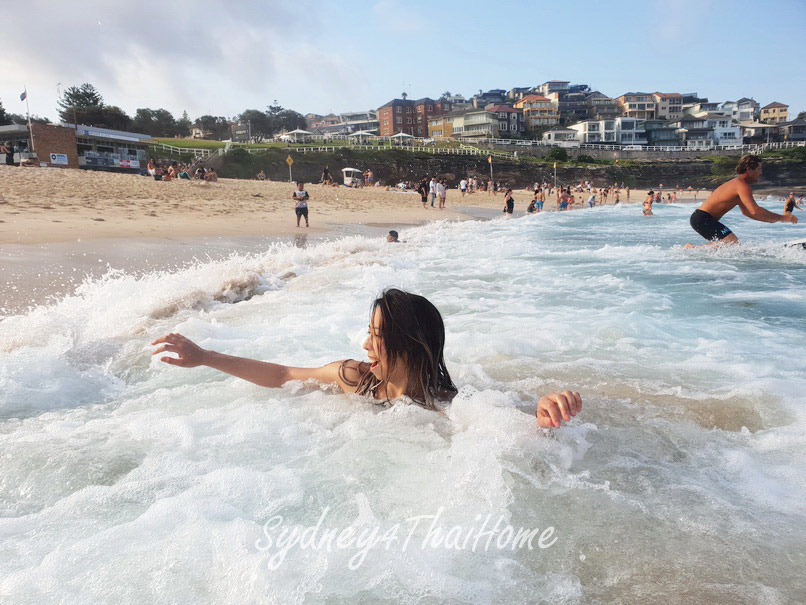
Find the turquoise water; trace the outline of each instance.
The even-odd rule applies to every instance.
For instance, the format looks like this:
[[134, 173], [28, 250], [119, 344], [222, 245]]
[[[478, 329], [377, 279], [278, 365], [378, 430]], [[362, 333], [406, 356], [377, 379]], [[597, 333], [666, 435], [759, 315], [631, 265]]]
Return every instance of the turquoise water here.
[[[0, 594], [14, 602], [375, 602], [380, 599], [433, 602], [592, 601], [649, 602], [672, 596], [699, 602], [792, 602], [806, 599], [806, 437], [806, 253], [779, 244], [805, 235], [803, 226], [755, 223], [733, 212], [724, 220], [746, 244], [732, 249], [683, 251], [679, 244], [698, 238], [687, 224], [691, 206], [661, 205], [650, 218], [631, 206], [475, 222], [433, 224], [402, 232], [403, 245], [358, 237], [303, 248], [279, 244], [264, 252], [136, 278], [119, 272], [84, 284], [73, 297], [0, 322], [0, 559]], [[295, 365], [316, 365], [347, 357], [361, 358], [371, 300], [388, 285], [423, 294], [435, 303], [445, 317], [447, 365], [461, 392], [443, 415], [403, 404], [385, 408], [321, 385], [292, 383], [281, 389], [264, 389], [207, 369], [182, 370], [150, 360], [148, 342], [167, 331], [181, 332], [208, 348]], [[540, 431], [532, 414], [538, 395], [568, 386], [582, 393], [583, 413], [560, 431]], [[276, 545], [282, 528], [316, 528], [320, 533], [353, 529], [391, 536], [362, 552], [358, 543], [328, 548]], [[513, 547], [479, 546], [498, 519], [501, 527], [553, 530], [542, 548]], [[439, 529], [468, 539], [462, 548], [437, 540]]]

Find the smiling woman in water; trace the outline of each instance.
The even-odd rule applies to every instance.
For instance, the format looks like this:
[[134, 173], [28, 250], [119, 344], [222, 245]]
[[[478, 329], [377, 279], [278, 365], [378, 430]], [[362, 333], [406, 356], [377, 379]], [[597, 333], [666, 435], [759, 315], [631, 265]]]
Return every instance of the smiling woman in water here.
[[[169, 334], [154, 341], [151, 345], [160, 345], [152, 354], [175, 353], [177, 357], [162, 356], [160, 361], [182, 367], [208, 366], [265, 387], [279, 387], [288, 381], [313, 379], [325, 383], [336, 383], [345, 393], [357, 393], [388, 401], [404, 396], [429, 409], [436, 409], [437, 401], [450, 401], [457, 392], [446, 367], [443, 355], [445, 332], [442, 318], [437, 308], [424, 297], [395, 289], [388, 289], [373, 302], [367, 338], [363, 345], [369, 361], [341, 360], [316, 368], [300, 368], [227, 355], [203, 349], [181, 334]], [[578, 414], [583, 406], [578, 392], [566, 391], [560, 393], [551, 393], [539, 398], [536, 413], [539, 426], [544, 428], [557, 427]]]

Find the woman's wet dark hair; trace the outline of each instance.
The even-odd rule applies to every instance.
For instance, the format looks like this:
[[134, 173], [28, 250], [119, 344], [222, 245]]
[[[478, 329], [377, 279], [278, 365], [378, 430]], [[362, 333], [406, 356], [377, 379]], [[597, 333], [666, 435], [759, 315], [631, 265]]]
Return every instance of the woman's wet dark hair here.
[[[408, 366], [408, 391], [406, 395], [419, 404], [429, 409], [435, 409], [437, 400], [451, 400], [457, 390], [448, 372], [444, 359], [445, 330], [442, 318], [436, 307], [424, 297], [394, 288], [388, 288], [373, 302], [370, 313], [370, 321], [376, 309], [380, 311], [380, 333], [386, 352], [390, 373], [401, 359]], [[378, 387], [377, 380], [367, 371], [359, 380], [357, 392], [361, 394], [370, 394]]]

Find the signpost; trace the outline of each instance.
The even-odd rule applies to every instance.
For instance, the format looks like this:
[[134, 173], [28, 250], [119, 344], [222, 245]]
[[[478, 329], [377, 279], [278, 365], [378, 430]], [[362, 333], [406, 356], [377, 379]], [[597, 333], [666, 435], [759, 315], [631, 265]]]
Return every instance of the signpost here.
[[286, 162], [288, 166], [289, 170], [289, 182], [292, 182], [292, 172], [291, 168], [294, 162], [293, 158], [289, 154], [287, 157]]

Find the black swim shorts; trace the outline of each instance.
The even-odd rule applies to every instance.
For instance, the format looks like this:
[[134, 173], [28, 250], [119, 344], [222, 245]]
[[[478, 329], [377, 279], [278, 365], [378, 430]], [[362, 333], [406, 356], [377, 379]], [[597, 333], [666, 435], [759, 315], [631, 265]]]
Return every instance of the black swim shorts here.
[[696, 209], [692, 214], [690, 220], [691, 227], [706, 240], [713, 241], [723, 239], [733, 233], [730, 229], [714, 218], [708, 213], [700, 209]]
[[295, 208], [296, 216], [298, 217], [302, 217], [304, 216], [307, 220], [308, 216], [308, 209], [307, 207], [304, 207], [300, 208]]

